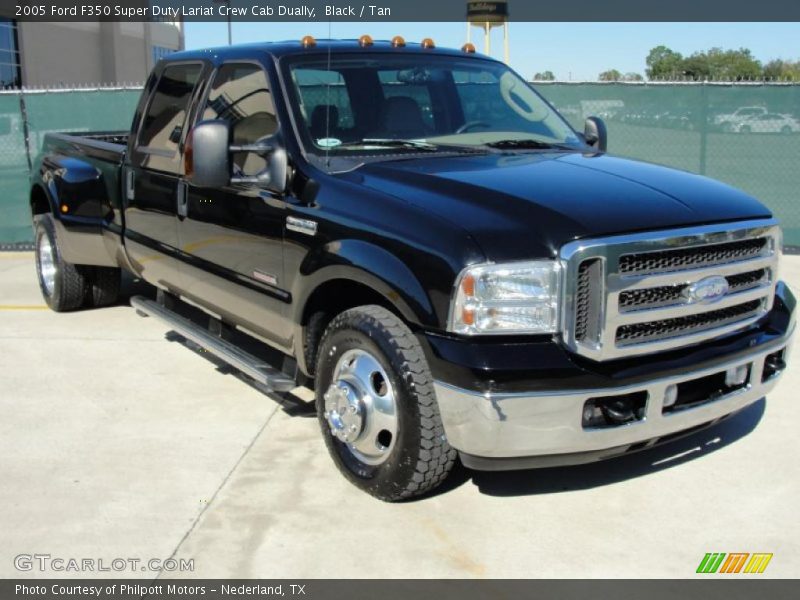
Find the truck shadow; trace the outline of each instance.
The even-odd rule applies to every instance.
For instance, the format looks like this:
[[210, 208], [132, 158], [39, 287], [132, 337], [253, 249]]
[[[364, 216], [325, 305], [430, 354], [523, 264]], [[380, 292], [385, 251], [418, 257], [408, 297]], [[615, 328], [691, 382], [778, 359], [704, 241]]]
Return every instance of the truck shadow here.
[[471, 480], [481, 493], [494, 496], [510, 496], [548, 494], [599, 487], [651, 474], [701, 458], [719, 450], [751, 433], [763, 417], [766, 402], [763, 398], [742, 411], [710, 428], [660, 446], [621, 457], [584, 465], [506, 472], [484, 472], [472, 471], [460, 467], [449, 487], [451, 489]]
[[192, 352], [203, 358], [213, 365], [217, 371], [225, 375], [231, 375], [243, 383], [256, 390], [279, 405], [280, 409], [290, 416], [307, 418], [316, 417], [315, 403], [307, 401], [291, 392], [285, 393], [276, 392], [249, 377], [210, 353], [199, 345], [192, 341], [185, 338], [174, 331], [170, 330], [164, 334], [167, 341], [179, 343]]

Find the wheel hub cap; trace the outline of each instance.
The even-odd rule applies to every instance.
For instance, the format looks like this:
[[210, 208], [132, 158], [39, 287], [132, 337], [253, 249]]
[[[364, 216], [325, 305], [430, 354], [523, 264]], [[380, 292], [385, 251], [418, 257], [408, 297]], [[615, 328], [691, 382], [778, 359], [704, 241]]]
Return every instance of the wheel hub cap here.
[[363, 350], [349, 350], [340, 357], [334, 370], [332, 382], [324, 394], [325, 409], [324, 415], [333, 435], [344, 444], [357, 459], [367, 464], [376, 465], [385, 461], [394, 445], [398, 429], [398, 424], [395, 391], [384, 368], [374, 356]]
[[354, 441], [359, 435], [363, 428], [363, 408], [355, 390], [351, 385], [342, 382], [337, 386], [331, 385], [325, 396], [327, 419], [333, 433], [340, 441], [347, 443]]

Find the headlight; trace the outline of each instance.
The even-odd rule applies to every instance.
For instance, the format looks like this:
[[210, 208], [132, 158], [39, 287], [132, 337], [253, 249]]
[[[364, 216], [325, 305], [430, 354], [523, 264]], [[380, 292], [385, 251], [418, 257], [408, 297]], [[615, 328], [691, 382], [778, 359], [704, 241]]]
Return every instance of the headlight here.
[[468, 335], [493, 334], [529, 334], [552, 333], [557, 331], [559, 322], [560, 262], [552, 260], [535, 261], [473, 266], [464, 270], [459, 276], [451, 306], [448, 328], [453, 332]]

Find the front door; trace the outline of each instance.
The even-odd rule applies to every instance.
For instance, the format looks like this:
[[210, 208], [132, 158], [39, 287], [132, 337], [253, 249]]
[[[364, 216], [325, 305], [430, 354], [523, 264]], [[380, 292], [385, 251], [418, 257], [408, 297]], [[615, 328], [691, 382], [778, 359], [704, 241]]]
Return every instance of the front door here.
[[[286, 211], [284, 199], [253, 185], [238, 184], [216, 189], [187, 185], [185, 206], [178, 218], [178, 235], [185, 261], [184, 268], [185, 282], [183, 294], [230, 321], [240, 324], [281, 346], [288, 346], [291, 332], [283, 315], [290, 297], [284, 286], [282, 239]], [[231, 143], [235, 145], [253, 144], [277, 131], [277, 121], [265, 70], [256, 63], [231, 62], [223, 64], [214, 75], [206, 100], [199, 114], [199, 120], [220, 119], [230, 122]], [[255, 153], [237, 153], [232, 156], [233, 176], [255, 176], [267, 166], [265, 158]]]

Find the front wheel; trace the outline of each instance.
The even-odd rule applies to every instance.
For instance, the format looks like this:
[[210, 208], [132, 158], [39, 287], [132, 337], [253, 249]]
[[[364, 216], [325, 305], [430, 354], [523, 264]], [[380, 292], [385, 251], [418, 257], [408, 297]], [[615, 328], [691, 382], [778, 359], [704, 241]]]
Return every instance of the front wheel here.
[[366, 306], [346, 311], [334, 318], [324, 333], [318, 354], [316, 373], [316, 400], [319, 422], [329, 451], [336, 465], [353, 484], [381, 500], [396, 501], [413, 497], [432, 490], [444, 481], [455, 463], [457, 453], [447, 443], [433, 387], [433, 381], [421, 347], [409, 328], [392, 313], [379, 306]]

